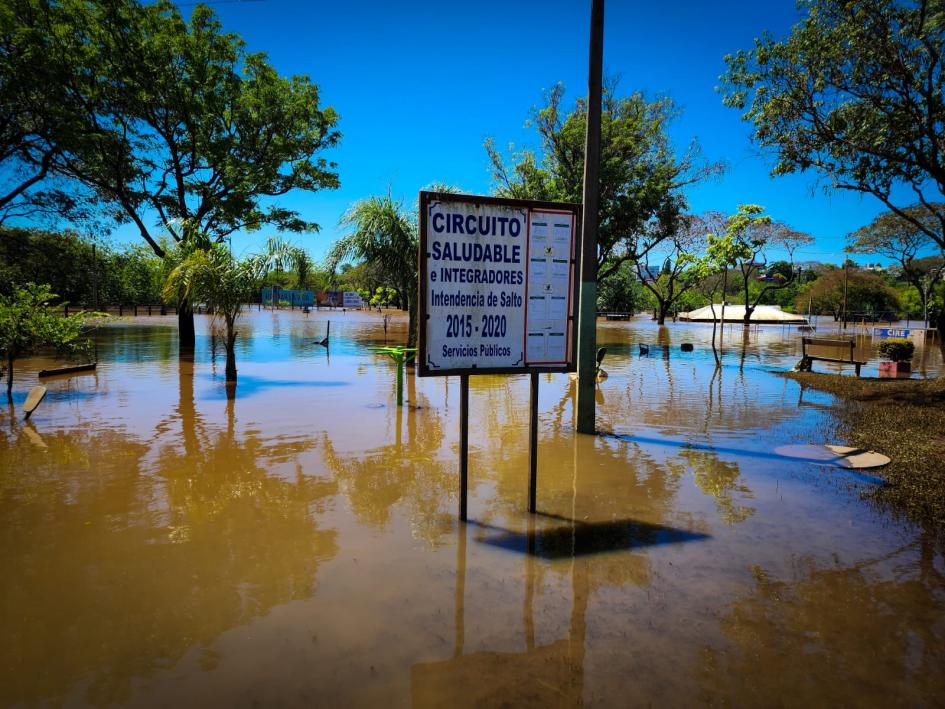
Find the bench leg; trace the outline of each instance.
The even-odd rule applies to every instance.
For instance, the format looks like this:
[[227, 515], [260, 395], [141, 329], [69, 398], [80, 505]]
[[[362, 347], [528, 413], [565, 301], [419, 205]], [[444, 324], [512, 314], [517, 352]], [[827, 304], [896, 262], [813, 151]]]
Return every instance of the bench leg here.
[[856, 364], [855, 366], [856, 376], [859, 377], [860, 377], [861, 366], [860, 364]]

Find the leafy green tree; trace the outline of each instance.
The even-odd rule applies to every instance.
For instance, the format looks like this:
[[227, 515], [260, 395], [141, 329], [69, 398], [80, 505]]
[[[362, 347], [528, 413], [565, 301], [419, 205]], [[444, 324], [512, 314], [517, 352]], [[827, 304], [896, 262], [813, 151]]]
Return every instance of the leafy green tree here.
[[776, 279], [784, 281], [790, 280], [796, 276], [796, 266], [790, 261], [779, 260], [772, 263], [766, 267], [764, 274], [766, 278]]
[[[813, 242], [813, 238], [806, 234], [795, 230], [782, 222], [774, 222], [767, 218], [767, 221], [757, 219], [737, 236], [744, 246], [743, 255], [737, 262], [737, 267], [741, 277], [741, 289], [744, 306], [744, 326], [749, 327], [752, 314], [758, 305], [763, 302], [770, 293], [789, 288], [794, 282], [798, 274], [794, 267], [793, 255], [798, 247]], [[787, 268], [779, 271], [780, 278], [774, 278], [758, 288], [757, 279], [768, 271], [767, 254], [773, 248], [785, 251], [788, 255]]]
[[[848, 235], [849, 246], [847, 250], [852, 253], [883, 255], [897, 263], [905, 280], [915, 288], [921, 300], [920, 311], [926, 313], [928, 309], [928, 302], [937, 285], [945, 276], [945, 251], [924, 231], [914, 226], [917, 221], [926, 225], [930, 231], [936, 228], [936, 220], [930, 216], [925, 208], [913, 206], [902, 211], [910, 217], [905, 218], [894, 212], [887, 212], [878, 216], [869, 224]], [[939, 251], [938, 256], [922, 257], [931, 250]], [[938, 208], [945, 210], [945, 204], [938, 204]], [[940, 332], [945, 323], [940, 320]]]
[[[603, 94], [601, 127], [600, 212], [597, 258], [598, 281], [602, 282], [625, 262], [639, 260], [675, 231], [676, 222], [686, 206], [684, 188], [720, 174], [723, 165], [704, 161], [694, 140], [678, 158], [672, 146], [666, 130], [679, 111], [669, 98], [649, 102], [639, 93], [623, 97], [617, 96], [615, 83], [610, 81]], [[537, 130], [541, 143], [539, 152], [528, 149], [513, 153], [509, 164], [490, 138], [485, 145], [498, 195], [519, 198], [582, 203], [586, 117], [586, 102], [580, 98], [569, 111], [563, 105], [564, 87], [559, 83], [545, 95], [545, 105], [534, 111], [530, 122]]]
[[91, 244], [82, 239], [78, 233], [67, 231], [59, 233], [41, 230], [10, 227], [0, 227], [0, 294], [11, 296], [16, 287], [28, 283], [47, 283], [55, 293], [59, 294], [69, 302], [92, 303], [92, 284], [95, 266], [93, 259]]
[[[364, 290], [371, 294], [375, 292], [378, 288], [385, 287], [388, 282], [382, 269], [369, 262], [362, 262], [355, 266], [348, 264], [343, 264], [334, 275], [334, 289], [341, 291], [359, 291]], [[392, 291], [391, 301], [399, 302], [395, 291]]]
[[295, 277], [295, 288], [299, 290], [305, 290], [309, 288], [310, 283], [313, 279], [315, 269], [315, 265], [307, 251], [300, 247], [296, 247], [293, 252], [292, 257], [292, 266]]
[[72, 221], [88, 220], [95, 203], [94, 194], [58, 177], [58, 173], [85, 145], [89, 130], [83, 119], [83, 97], [73, 89], [98, 68], [83, 47], [83, 37], [71, 30], [81, 9], [74, 3], [45, 0], [6, 0], [0, 7], [0, 103], [3, 107], [3, 117], [0, 121], [0, 224], [13, 218], [28, 219], [34, 224], [44, 219], [65, 218]]
[[899, 301], [905, 317], [910, 318], [915, 314], [921, 314], [924, 318], [925, 306], [921, 291], [914, 286], [909, 284], [901, 284], [897, 289]]
[[389, 286], [395, 290], [402, 307], [409, 312], [408, 347], [414, 346], [417, 337], [416, 326], [417, 259], [418, 237], [417, 226], [413, 217], [405, 211], [401, 202], [396, 201], [389, 195], [376, 196], [355, 203], [342, 217], [341, 225], [351, 231], [335, 243], [329, 252], [327, 260], [329, 267], [333, 270], [347, 258], [355, 258], [372, 264], [376, 267]]
[[258, 288], [270, 259], [268, 255], [237, 261], [223, 244], [214, 244], [206, 249], [194, 249], [183, 255], [168, 275], [164, 290], [167, 299], [184, 298], [191, 302], [196, 300], [205, 303], [209, 313], [224, 320], [226, 331], [225, 345], [226, 355], [225, 378], [228, 383], [237, 381], [235, 346], [237, 336], [236, 321], [245, 304], [250, 300]]
[[850, 268], [845, 277], [844, 268], [834, 268], [825, 272], [815, 281], [799, 291], [796, 301], [797, 310], [802, 313], [810, 307], [814, 314], [831, 314], [836, 322], [844, 315], [844, 283], [846, 279], [846, 313], [870, 313], [876, 316], [899, 313], [900, 304], [897, 292], [878, 275], [856, 268]]
[[382, 286], [379, 286], [371, 296], [368, 304], [372, 307], [387, 307], [395, 296], [395, 292], [390, 288]]
[[[945, 249], [945, 204], [933, 201], [945, 193], [945, 153], [942, 149], [942, 137], [945, 133], [945, 99], [942, 89], [945, 72], [942, 55], [945, 44], [945, 7], [940, 0], [799, 0], [806, 17], [780, 42], [767, 34], [755, 41], [755, 47], [726, 57], [727, 71], [722, 77], [725, 104], [745, 111], [743, 118], [752, 124], [754, 140], [777, 155], [774, 174], [786, 174], [814, 169], [828, 178], [830, 187], [870, 194]], [[898, 186], [918, 200], [918, 211], [907, 211], [896, 195]]]
[[[756, 205], [738, 205], [738, 211], [725, 220], [725, 232], [721, 236], [714, 233], [708, 234], [706, 252], [692, 267], [692, 276], [699, 284], [699, 288], [708, 299], [713, 317], [712, 348], [717, 367], [721, 365], [721, 357], [716, 345], [717, 324], [721, 321], [724, 326], [725, 295], [727, 291], [728, 272], [738, 263], [751, 256], [751, 248], [745, 239], [745, 234], [765, 224], [770, 223], [770, 217], [761, 214], [763, 207]], [[715, 304], [716, 296], [721, 292], [723, 300], [720, 313], [716, 315]]]
[[99, 303], [131, 305], [160, 302], [163, 281], [161, 260], [143, 244], [116, 248], [106, 243], [96, 244], [80, 232], [69, 230], [61, 232], [5, 227], [0, 227], [0, 293], [10, 295], [16, 286], [26, 283], [46, 283], [66, 301], [96, 307]]
[[599, 311], [625, 312], [632, 314], [640, 310], [643, 306], [645, 300], [641, 285], [631, 264], [624, 262], [620, 267], [601, 282], [597, 292], [597, 306]]
[[707, 235], [718, 228], [720, 221], [716, 217], [721, 215], [707, 214], [706, 216], [684, 215], [680, 218], [674, 231], [659, 248], [660, 255], [665, 255], [663, 265], [657, 274], [650, 264], [650, 253], [644, 254], [634, 265], [639, 281], [655, 302], [656, 319], [659, 325], [663, 325], [667, 316], [672, 310], [698, 282], [696, 265], [698, 261], [698, 256], [705, 248]]
[[80, 338], [93, 314], [83, 312], [67, 316], [58, 315], [49, 311], [49, 304], [58, 298], [47, 285], [28, 284], [14, 289], [11, 295], [0, 295], [0, 349], [4, 354], [7, 365], [7, 396], [11, 401], [15, 360], [39, 348], [51, 347], [64, 352], [76, 352], [85, 344]]
[[[62, 26], [52, 26], [40, 16], [34, 30], [50, 36], [50, 51], [75, 52], [75, 42], [96, 68], [71, 87], [81, 107], [76, 116], [89, 133], [78, 151], [57, 168], [63, 175], [74, 178], [114, 206], [117, 217], [132, 222], [157, 256], [165, 255], [158, 234], [168, 234], [176, 243], [191, 242], [203, 249], [237, 231], [255, 231], [267, 225], [286, 231], [302, 232], [319, 228], [275, 199], [295, 190], [312, 191], [339, 186], [334, 164], [318, 155], [338, 142], [337, 115], [332, 108], [319, 108], [319, 88], [306, 76], [281, 77], [262, 54], [247, 52], [239, 36], [225, 32], [210, 9], [198, 4], [188, 22], [168, 0], [145, 5], [132, 0], [101, 2], [74, 0], [67, 5], [73, 10]], [[188, 300], [181, 300], [179, 314], [181, 347], [190, 350], [194, 342], [193, 319]]]

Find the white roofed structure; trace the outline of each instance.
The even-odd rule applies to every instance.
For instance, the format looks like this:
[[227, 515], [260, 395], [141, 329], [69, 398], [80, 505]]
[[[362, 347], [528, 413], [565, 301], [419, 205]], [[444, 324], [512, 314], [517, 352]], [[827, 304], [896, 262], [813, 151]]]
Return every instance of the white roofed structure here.
[[[751, 314], [750, 323], [755, 324], [807, 324], [807, 318], [801, 315], [783, 311], [779, 306], [765, 305], [758, 305]], [[679, 314], [678, 319], [693, 322], [706, 322], [721, 321], [722, 313], [722, 304], [714, 304], [714, 306], [708, 306], [692, 311]], [[741, 304], [726, 304], [724, 314], [726, 323], [739, 323], [744, 322], [745, 306]]]

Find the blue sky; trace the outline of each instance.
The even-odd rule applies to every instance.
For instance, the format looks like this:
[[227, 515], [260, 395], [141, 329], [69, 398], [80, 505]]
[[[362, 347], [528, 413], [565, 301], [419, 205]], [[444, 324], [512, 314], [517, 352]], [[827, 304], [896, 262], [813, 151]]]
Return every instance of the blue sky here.
[[[341, 145], [329, 153], [339, 166], [340, 190], [288, 196], [284, 202], [320, 224], [322, 232], [291, 237], [319, 260], [339, 234], [338, 219], [353, 201], [389, 190], [412, 206], [419, 189], [435, 180], [456, 185], [471, 193], [488, 194], [492, 188], [482, 141], [491, 135], [499, 146], [536, 144], [535, 134], [523, 126], [531, 108], [541, 103], [543, 91], [560, 80], [565, 84], [569, 101], [586, 91], [589, 1], [450, 3], [265, 0], [211, 3], [227, 29], [243, 35], [249, 50], [265, 52], [281, 74], [307, 74], [321, 87], [323, 104], [333, 106], [340, 114]], [[738, 203], [759, 203], [775, 218], [816, 236], [816, 242], [796, 258], [840, 262], [845, 235], [884, 210], [876, 199], [840, 193], [825, 196], [814, 175], [770, 179], [771, 160], [752, 146], [738, 111], [723, 107], [716, 89], [725, 54], [746, 47], [765, 29], [782, 36], [800, 17], [793, 0], [755, 0], [651, 2], [609, 0], [606, 10], [604, 57], [605, 71], [620, 75], [622, 91], [671, 96], [684, 112], [671, 128], [672, 139], [681, 150], [696, 136], [707, 159], [726, 161], [729, 170], [721, 180], [691, 189], [688, 194], [692, 210], [732, 211]], [[272, 231], [234, 237], [234, 252], [252, 251]], [[137, 238], [135, 230], [125, 226], [115, 235], [121, 242]]]

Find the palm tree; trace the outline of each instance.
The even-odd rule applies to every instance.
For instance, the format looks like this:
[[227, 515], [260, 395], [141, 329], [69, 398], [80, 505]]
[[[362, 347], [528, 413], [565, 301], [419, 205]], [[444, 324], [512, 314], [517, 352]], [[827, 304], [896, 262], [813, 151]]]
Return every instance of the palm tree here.
[[306, 290], [314, 272], [314, 264], [308, 253], [300, 247], [293, 247], [291, 257], [292, 263], [292, 267], [296, 277], [296, 288], [299, 290]]
[[389, 193], [385, 196], [375, 196], [355, 203], [341, 219], [341, 226], [351, 228], [351, 232], [337, 241], [329, 252], [327, 261], [329, 270], [333, 271], [344, 259], [352, 257], [375, 265], [389, 285], [396, 290], [402, 306], [409, 314], [409, 333], [408, 346], [416, 344], [416, 312], [418, 231], [416, 221], [404, 210], [402, 202], [395, 201]]
[[264, 264], [267, 271], [271, 270], [281, 272], [292, 270], [295, 274], [295, 288], [299, 290], [305, 290], [313, 276], [314, 268], [314, 263], [305, 249], [290, 242], [281, 237], [271, 237], [267, 239], [265, 254], [259, 258], [264, 259]]
[[236, 382], [235, 342], [238, 333], [235, 329], [236, 320], [244, 304], [249, 301], [257, 288], [271, 261], [271, 255], [258, 256], [238, 262], [222, 244], [215, 244], [206, 250], [196, 250], [184, 257], [169, 273], [163, 289], [165, 298], [182, 297], [191, 302], [204, 302], [209, 313], [224, 320], [226, 327], [226, 359], [225, 378], [227, 382]]

